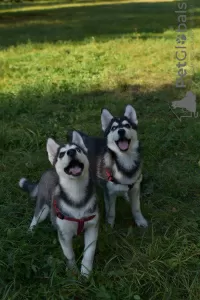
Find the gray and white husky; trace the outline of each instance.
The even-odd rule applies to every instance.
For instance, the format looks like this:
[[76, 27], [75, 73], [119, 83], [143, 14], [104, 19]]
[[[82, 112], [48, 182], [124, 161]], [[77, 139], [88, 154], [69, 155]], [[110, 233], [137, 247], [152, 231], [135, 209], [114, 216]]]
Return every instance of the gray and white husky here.
[[140, 206], [140, 184], [142, 180], [142, 165], [140, 153], [140, 147], [137, 132], [138, 122], [135, 110], [131, 105], [126, 105], [123, 117], [114, 117], [107, 109], [103, 109], [101, 115], [101, 123], [104, 134], [104, 138], [92, 137], [85, 134], [79, 131], [88, 150], [88, 155], [93, 174], [98, 179], [104, 179], [99, 181], [104, 186], [104, 197], [107, 221], [113, 228], [115, 220], [115, 208], [117, 196], [121, 194], [131, 203], [132, 212], [136, 225], [142, 227], [147, 227], [148, 223], [142, 214]]
[[29, 192], [32, 197], [37, 197], [35, 212], [29, 229], [32, 230], [37, 224], [45, 219], [50, 212], [52, 223], [57, 229], [59, 241], [64, 254], [68, 261], [68, 267], [75, 267], [75, 257], [72, 245], [72, 237], [84, 231], [84, 237], [85, 245], [83, 257], [81, 265], [81, 274], [87, 277], [92, 270], [98, 234], [99, 214], [94, 186], [90, 171], [89, 163], [87, 155], [88, 151], [84, 143], [82, 138], [78, 132], [73, 131], [71, 144], [59, 145], [52, 139], [48, 139], [47, 146], [48, 158], [54, 168], [45, 172], [42, 176], [38, 184], [32, 184], [27, 180], [22, 178], [19, 183], [21, 188]]

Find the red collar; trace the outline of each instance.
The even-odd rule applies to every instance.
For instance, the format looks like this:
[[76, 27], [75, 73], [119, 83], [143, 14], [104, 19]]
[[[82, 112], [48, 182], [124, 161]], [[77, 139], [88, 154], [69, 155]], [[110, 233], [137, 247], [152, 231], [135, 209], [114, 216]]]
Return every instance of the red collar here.
[[84, 223], [93, 219], [96, 215], [93, 215], [85, 218], [79, 219], [73, 218], [66, 216], [65, 217], [59, 209], [57, 205], [57, 203], [55, 199], [53, 201], [53, 206], [55, 210], [56, 214], [56, 216], [62, 220], [66, 220], [76, 222], [78, 223], [77, 234], [78, 235], [83, 232], [84, 227]]

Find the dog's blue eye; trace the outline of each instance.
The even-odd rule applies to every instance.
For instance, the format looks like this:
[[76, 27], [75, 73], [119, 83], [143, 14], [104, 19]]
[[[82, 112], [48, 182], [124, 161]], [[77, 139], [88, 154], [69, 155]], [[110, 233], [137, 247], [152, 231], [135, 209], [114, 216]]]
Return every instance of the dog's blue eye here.
[[61, 152], [60, 151], [59, 156], [60, 159], [63, 158], [66, 152]]
[[117, 129], [116, 128], [118, 127], [114, 126], [110, 129], [113, 131]]
[[130, 124], [126, 124], [123, 126], [129, 129], [131, 127]]
[[79, 152], [80, 154], [81, 150], [80, 148], [76, 148], [77, 152]]

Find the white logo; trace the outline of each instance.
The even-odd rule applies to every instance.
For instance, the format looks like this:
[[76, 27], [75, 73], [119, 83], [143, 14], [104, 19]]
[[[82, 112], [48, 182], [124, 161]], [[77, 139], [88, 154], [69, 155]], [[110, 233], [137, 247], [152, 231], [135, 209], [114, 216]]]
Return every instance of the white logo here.
[[184, 109], [182, 110], [186, 110], [191, 113], [189, 114], [191, 115], [184, 115], [179, 118], [178, 116], [178, 118], [181, 122], [181, 118], [184, 117], [193, 117], [197, 118], [198, 116], [198, 112], [196, 112], [196, 95], [195, 95], [190, 91], [188, 91], [183, 99], [179, 100], [176, 100], [172, 102], [172, 105], [173, 109], [180, 108]]

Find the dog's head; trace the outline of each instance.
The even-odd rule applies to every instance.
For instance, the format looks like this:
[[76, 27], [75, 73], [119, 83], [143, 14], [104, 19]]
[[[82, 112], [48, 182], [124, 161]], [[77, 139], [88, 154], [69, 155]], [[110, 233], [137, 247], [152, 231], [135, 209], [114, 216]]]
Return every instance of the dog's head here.
[[138, 122], [135, 110], [131, 105], [127, 105], [125, 109], [124, 115], [120, 118], [114, 117], [112, 115], [107, 109], [103, 109], [101, 115], [101, 119], [102, 129], [104, 133], [107, 138], [107, 145], [109, 149], [116, 153], [122, 152], [126, 152], [131, 151], [132, 148], [137, 141], [138, 143], [137, 132], [137, 128]]
[[48, 156], [49, 160], [56, 170], [57, 174], [61, 177], [66, 177], [73, 179], [81, 178], [88, 174], [89, 166], [89, 162], [87, 156], [87, 148], [86, 148], [82, 138], [78, 132], [73, 131], [72, 137], [72, 141], [70, 144], [60, 145], [56, 143], [53, 139], [49, 138], [47, 142], [47, 148]]

